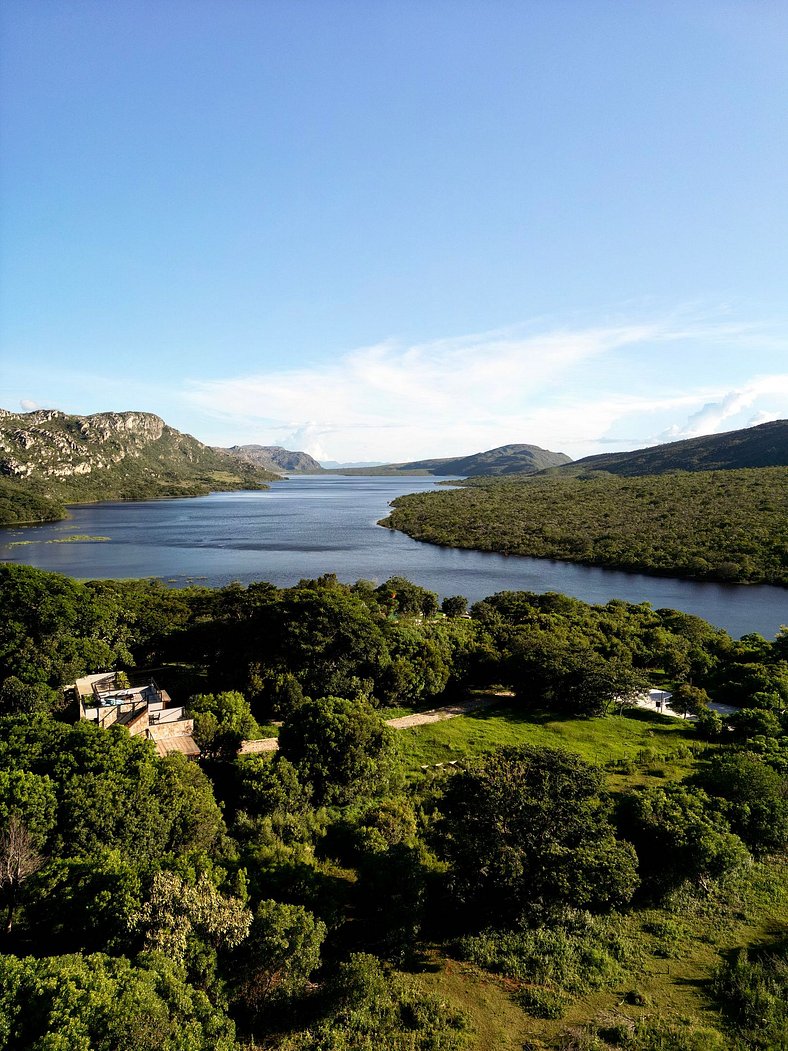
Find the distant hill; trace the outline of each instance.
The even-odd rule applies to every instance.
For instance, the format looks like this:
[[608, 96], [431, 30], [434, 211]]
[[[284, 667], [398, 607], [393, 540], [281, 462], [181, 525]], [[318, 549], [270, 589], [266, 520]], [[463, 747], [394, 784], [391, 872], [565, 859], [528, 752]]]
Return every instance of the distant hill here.
[[571, 458], [564, 454], [548, 451], [537, 446], [525, 444], [512, 444], [468, 456], [429, 459], [400, 463], [385, 464], [378, 467], [338, 470], [333, 473], [348, 474], [461, 476], [478, 475], [493, 476], [515, 474], [533, 474], [545, 469], [571, 463]]
[[573, 462], [569, 468], [558, 473], [576, 473], [584, 471], [604, 471], [623, 476], [654, 475], [680, 470], [691, 471], [728, 470], [748, 468], [788, 466], [788, 419], [723, 433], [698, 437], [627, 452], [592, 455]]
[[277, 472], [322, 473], [323, 469], [319, 462], [308, 454], [300, 451], [290, 451], [278, 446], [264, 446], [251, 444], [236, 446], [215, 451], [253, 464], [266, 470]]
[[434, 471], [435, 474], [486, 475], [502, 475], [535, 473], [547, 468], [570, 463], [572, 459], [565, 454], [546, 450], [534, 445], [522, 444], [511, 444], [469, 456], [448, 461], [444, 466]]
[[164, 423], [157, 415], [139, 412], [109, 412], [86, 416], [69, 415], [57, 410], [42, 409], [27, 413], [0, 412], [0, 524], [31, 522], [63, 517], [65, 503], [118, 499], [149, 499], [158, 497], [201, 495], [215, 490], [258, 489], [279, 476], [248, 463], [235, 462]]

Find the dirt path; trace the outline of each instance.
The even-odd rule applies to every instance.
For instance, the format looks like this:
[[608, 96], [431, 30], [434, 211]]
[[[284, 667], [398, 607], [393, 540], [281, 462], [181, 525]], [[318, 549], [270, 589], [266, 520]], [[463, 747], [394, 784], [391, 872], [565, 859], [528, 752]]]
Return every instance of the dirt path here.
[[502, 691], [493, 695], [488, 694], [482, 697], [469, 698], [456, 704], [403, 717], [396, 718], [385, 721], [387, 725], [395, 729], [401, 729], [430, 724], [466, 715], [474, 711], [500, 703], [504, 700], [515, 695], [509, 691]]
[[237, 754], [249, 754], [278, 751], [278, 738], [266, 738], [255, 740], [243, 740]]
[[[474, 711], [492, 706], [515, 695], [510, 691], [502, 691], [471, 698], [451, 705], [407, 716], [385, 720], [385, 724], [394, 729], [401, 729], [430, 724], [466, 715]], [[246, 740], [241, 743], [238, 754], [251, 754], [278, 751], [278, 738], [264, 738], [257, 740]]]

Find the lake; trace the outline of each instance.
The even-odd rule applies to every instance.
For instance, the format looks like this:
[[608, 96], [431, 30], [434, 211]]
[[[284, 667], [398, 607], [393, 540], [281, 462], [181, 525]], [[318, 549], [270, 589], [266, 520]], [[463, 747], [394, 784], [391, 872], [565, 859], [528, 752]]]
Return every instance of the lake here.
[[[463, 594], [472, 602], [502, 590], [559, 591], [596, 604], [615, 598], [692, 612], [738, 636], [755, 631], [771, 637], [788, 618], [788, 590], [771, 587], [699, 583], [620, 572], [553, 561], [437, 547], [377, 526], [392, 499], [407, 492], [432, 490], [436, 479], [324, 476], [296, 476], [261, 492], [216, 493], [204, 497], [72, 506], [69, 521], [0, 530], [0, 559], [28, 564], [79, 578], [159, 577], [174, 587], [191, 583], [215, 586], [264, 579], [282, 587], [329, 572], [349, 583], [362, 578], [379, 582], [399, 574], [441, 595]], [[73, 534], [109, 538], [105, 541], [53, 542]]]

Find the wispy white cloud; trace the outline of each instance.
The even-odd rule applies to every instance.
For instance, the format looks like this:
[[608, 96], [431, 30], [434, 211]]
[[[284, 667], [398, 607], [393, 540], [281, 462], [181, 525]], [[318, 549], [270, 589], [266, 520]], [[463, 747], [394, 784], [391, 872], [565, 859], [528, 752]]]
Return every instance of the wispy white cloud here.
[[[677, 440], [715, 433], [741, 426], [750, 426], [788, 416], [788, 373], [754, 377], [746, 386], [740, 389], [730, 390], [703, 405], [683, 422], [674, 424], [659, 436], [660, 440]], [[775, 409], [757, 408], [756, 413], [749, 412], [759, 400], [766, 398], [782, 407]]]
[[701, 402], [696, 394], [671, 391], [645, 395], [615, 393], [620, 381], [605, 390], [604, 377], [611, 358], [642, 355], [648, 349], [689, 339], [740, 339], [743, 326], [702, 324], [696, 333], [684, 322], [631, 323], [517, 335], [510, 332], [493, 332], [408, 346], [389, 341], [347, 353], [330, 364], [207, 381], [189, 381], [184, 396], [193, 407], [246, 435], [245, 441], [275, 441], [305, 450], [320, 458], [410, 459], [426, 455], [461, 454], [514, 441], [529, 441], [582, 454], [589, 443], [600, 440], [618, 420], [640, 413], [695, 411]]
[[533, 422], [528, 418], [546, 392], [561, 388], [569, 374], [618, 348], [661, 337], [659, 326], [635, 325], [573, 331], [563, 330], [519, 337], [509, 334], [489, 333], [406, 347], [390, 342], [350, 352], [329, 365], [311, 369], [285, 369], [263, 375], [243, 376], [189, 383], [185, 396], [195, 408], [259, 433], [276, 431], [277, 440], [286, 440], [317, 455], [362, 455], [374, 458], [469, 452], [495, 441], [526, 440]]

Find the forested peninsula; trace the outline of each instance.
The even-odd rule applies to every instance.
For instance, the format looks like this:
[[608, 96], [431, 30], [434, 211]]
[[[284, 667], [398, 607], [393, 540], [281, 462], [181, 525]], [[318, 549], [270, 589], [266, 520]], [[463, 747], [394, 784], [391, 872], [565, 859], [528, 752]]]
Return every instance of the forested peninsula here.
[[395, 499], [390, 516], [380, 523], [422, 541], [457, 547], [562, 560], [638, 572], [704, 580], [788, 586], [788, 467], [767, 467], [736, 470], [686, 471], [628, 477], [597, 471], [572, 475], [573, 466], [552, 474], [512, 478], [473, 478], [451, 491], [408, 495]]
[[402, 531], [416, 539], [442, 545], [582, 563], [635, 572], [725, 582], [788, 585], [788, 421], [780, 420], [739, 430], [682, 440], [632, 451], [593, 456], [536, 473], [494, 478], [480, 475], [468, 478], [457, 491], [406, 495], [393, 501], [393, 511], [381, 524]]
[[[616, 601], [594, 607], [559, 594], [499, 593], [467, 609], [461, 595], [443, 600], [402, 578], [345, 585], [329, 575], [280, 590], [269, 584], [171, 590], [156, 581], [76, 581], [23, 566], [0, 565], [0, 1049], [86, 1051], [515, 1051], [775, 1051], [788, 1039], [788, 887], [784, 857], [788, 834], [788, 630], [770, 641], [752, 633], [738, 641], [694, 616]], [[97, 672], [123, 690], [154, 680], [193, 720], [196, 759], [142, 732], [136, 708], [122, 726], [101, 699], [78, 702], [69, 684]], [[471, 698], [482, 706], [449, 721], [394, 731], [383, 720]], [[633, 707], [643, 690], [656, 685], [672, 692], [665, 715]], [[239, 755], [241, 743], [278, 734], [279, 751]], [[166, 707], [150, 726], [167, 727]]]

